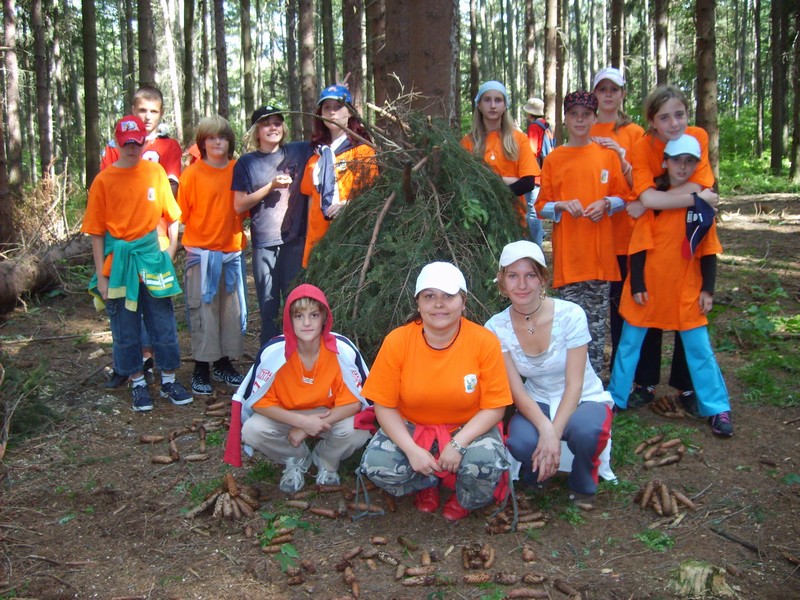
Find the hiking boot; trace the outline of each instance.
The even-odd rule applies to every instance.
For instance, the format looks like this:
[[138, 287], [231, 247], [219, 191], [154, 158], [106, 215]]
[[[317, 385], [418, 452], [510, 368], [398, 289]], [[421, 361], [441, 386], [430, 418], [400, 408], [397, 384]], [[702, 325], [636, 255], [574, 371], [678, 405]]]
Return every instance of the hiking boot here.
[[238, 387], [244, 381], [244, 376], [242, 375], [234, 368], [229, 359], [225, 358], [214, 363], [211, 372], [212, 377], [214, 381], [222, 382], [231, 387]]
[[150, 357], [143, 362], [143, 366], [142, 370], [147, 385], [152, 385], [155, 381], [155, 376], [153, 371], [154, 365], [154, 361], [152, 357]]
[[162, 383], [160, 393], [161, 397], [167, 398], [175, 405], [185, 405], [193, 402], [193, 397], [178, 380], [170, 383]]
[[577, 507], [583, 510], [591, 510], [594, 508], [595, 500], [595, 494], [584, 494], [575, 492], [571, 492], [569, 496], [569, 500]]
[[200, 395], [211, 395], [213, 391], [211, 383], [209, 368], [198, 368], [196, 367], [193, 372], [191, 383], [192, 393]]
[[311, 456], [308, 455], [303, 459], [291, 457], [286, 460], [284, 471], [279, 484], [279, 488], [283, 493], [292, 494], [298, 492], [303, 488], [305, 483], [304, 476], [308, 469], [311, 463]]
[[685, 412], [695, 418], [703, 418], [699, 412], [696, 395], [694, 391], [689, 390], [679, 393], [679, 400]]
[[440, 501], [440, 497], [438, 484], [422, 490], [416, 494], [414, 502], [417, 509], [422, 512], [433, 513], [438, 509]]
[[316, 453], [312, 453], [312, 463], [317, 467], [316, 484], [322, 486], [335, 486], [340, 485], [341, 481], [340, 477], [337, 471], [329, 471], [321, 464], [318, 456]]
[[120, 374], [112, 370], [110, 377], [106, 381], [104, 385], [105, 389], [116, 389], [121, 387], [125, 385], [129, 380], [129, 376]]
[[643, 386], [635, 384], [633, 391], [629, 395], [627, 409], [635, 409], [643, 407], [653, 401], [655, 388], [652, 386]]
[[713, 434], [723, 437], [732, 437], [734, 433], [731, 416], [729, 411], [725, 411], [708, 418], [708, 421]]
[[136, 412], [150, 412], [153, 408], [153, 401], [150, 395], [149, 388], [145, 385], [141, 386], [136, 386], [132, 387], [132, 410]]
[[466, 517], [470, 514], [469, 510], [462, 507], [458, 501], [455, 492], [445, 504], [442, 513], [443, 517], [447, 520], [453, 522], [460, 520]]

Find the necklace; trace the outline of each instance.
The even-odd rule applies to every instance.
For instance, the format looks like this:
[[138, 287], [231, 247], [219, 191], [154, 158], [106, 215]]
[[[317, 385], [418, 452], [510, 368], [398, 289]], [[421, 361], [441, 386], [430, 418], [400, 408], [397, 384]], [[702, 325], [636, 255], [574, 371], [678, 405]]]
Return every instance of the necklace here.
[[307, 377], [305, 367], [302, 360], [298, 353], [298, 358], [300, 365], [300, 371], [301, 379], [304, 384], [313, 385], [315, 380], [316, 375], [319, 362], [319, 354], [314, 364], [314, 368], [311, 378]]
[[458, 337], [460, 333], [461, 325], [460, 320], [459, 322], [458, 328], [455, 335], [451, 341], [445, 347], [441, 348], [437, 348], [433, 346], [429, 343], [425, 334], [425, 330], [423, 326], [422, 332], [423, 338], [425, 342], [428, 347], [434, 350], [441, 351], [446, 350], [453, 346]]
[[[518, 310], [512, 305], [511, 307], [514, 312], [523, 316], [526, 322], [530, 322], [532, 316], [533, 316], [542, 308], [544, 300], [542, 299], [539, 305], [535, 310], [528, 314], [522, 312]], [[536, 331], [536, 323], [529, 325], [525, 325], [527, 332], [532, 336]]]

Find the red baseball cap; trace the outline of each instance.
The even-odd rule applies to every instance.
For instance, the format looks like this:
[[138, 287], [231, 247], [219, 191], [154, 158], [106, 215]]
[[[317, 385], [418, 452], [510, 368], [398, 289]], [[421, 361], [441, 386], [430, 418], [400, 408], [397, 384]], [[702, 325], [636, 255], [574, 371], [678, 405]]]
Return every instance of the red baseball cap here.
[[143, 145], [146, 138], [146, 129], [144, 123], [138, 116], [132, 115], [127, 115], [118, 122], [115, 129], [115, 139], [119, 148], [130, 143], [134, 143], [138, 145]]

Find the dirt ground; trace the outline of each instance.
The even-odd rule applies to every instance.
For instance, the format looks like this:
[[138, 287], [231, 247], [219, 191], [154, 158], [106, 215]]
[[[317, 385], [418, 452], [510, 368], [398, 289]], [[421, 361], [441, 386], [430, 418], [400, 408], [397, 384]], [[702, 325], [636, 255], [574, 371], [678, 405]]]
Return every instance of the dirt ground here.
[[[615, 489], [603, 487], [593, 512], [567, 511], [562, 477], [545, 497], [522, 498], [524, 503], [544, 512], [547, 525], [531, 532], [487, 534], [487, 515], [475, 513], [457, 524], [415, 510], [410, 499], [398, 500], [396, 512], [354, 522], [348, 516], [334, 520], [286, 507], [277, 486], [278, 470], [257, 485], [261, 494], [260, 516], [230, 521], [215, 519], [206, 513], [189, 520], [182, 515], [193, 506], [190, 489], [217, 481], [231, 469], [222, 463], [222, 435], [209, 435], [208, 461], [152, 464], [151, 456], [168, 454], [167, 443], [139, 444], [140, 434], [168, 434], [193, 423], [216, 421], [204, 414], [205, 402], [199, 398], [186, 408], [159, 401], [151, 414], [132, 413], [128, 389], [106, 392], [101, 369], [110, 361], [110, 340], [105, 317], [94, 312], [88, 297], [75, 289], [66, 295], [34, 302], [0, 320], [0, 339], [6, 358], [5, 367], [29, 371], [46, 361], [36, 394], [63, 417], [49, 432], [9, 448], [0, 469], [0, 598], [186, 598], [348, 598], [352, 588], [336, 568], [345, 553], [357, 546], [370, 551], [372, 536], [383, 536], [389, 543], [379, 548], [389, 556], [357, 557], [351, 560], [362, 598], [501, 598], [518, 587], [533, 588], [552, 598], [568, 598], [553, 585], [556, 578], [566, 581], [586, 599], [651, 599], [676, 597], [668, 588], [669, 574], [688, 558], [730, 569], [722, 575], [735, 594], [744, 599], [800, 599], [800, 408], [759, 407], [742, 400], [746, 390], [734, 374], [744, 361], [735, 350], [718, 354], [731, 394], [737, 435], [729, 440], [714, 439], [704, 422], [667, 420], [645, 409], [639, 411], [642, 424], [682, 426], [689, 449], [681, 462], [647, 472], [640, 462], [613, 465], [621, 484]], [[742, 308], [745, 291], [775, 273], [790, 297], [782, 302], [795, 315], [800, 305], [799, 245], [800, 201], [797, 197], [765, 196], [727, 200], [719, 234], [726, 249], [719, 266], [717, 303]], [[276, 515], [294, 515], [306, 526], [294, 530], [292, 544], [308, 566], [294, 586], [273, 555], [262, 553], [257, 538]], [[488, 573], [539, 574], [547, 578], [544, 584], [464, 584], [461, 548], [488, 542], [494, 547], [496, 559]], [[666, 521], [632, 503], [635, 490], [655, 478], [693, 498], [699, 509]], [[398, 580], [391, 556], [408, 566], [420, 566], [424, 549], [434, 554], [435, 585], [409, 587]], [[652, 526], [674, 538], [674, 546], [659, 553], [636, 538]], [[343, 493], [327, 493], [310, 496], [311, 506], [340, 509]], [[178, 451], [184, 456], [200, 449], [195, 433], [177, 438]], [[246, 460], [243, 468], [231, 470], [240, 482], [261, 463]], [[534, 549], [536, 561], [525, 563], [520, 555], [524, 543]], [[186, 361], [178, 376], [186, 383], [190, 379], [192, 364]], [[247, 349], [255, 354], [257, 325], [254, 321]], [[740, 319], [741, 311], [727, 310], [719, 319]], [[410, 550], [397, 542], [400, 535], [418, 547]], [[215, 402], [229, 397], [229, 390], [218, 388]], [[386, 507], [385, 500], [375, 493], [374, 502]], [[181, 332], [184, 351], [189, 347], [185, 331]]]

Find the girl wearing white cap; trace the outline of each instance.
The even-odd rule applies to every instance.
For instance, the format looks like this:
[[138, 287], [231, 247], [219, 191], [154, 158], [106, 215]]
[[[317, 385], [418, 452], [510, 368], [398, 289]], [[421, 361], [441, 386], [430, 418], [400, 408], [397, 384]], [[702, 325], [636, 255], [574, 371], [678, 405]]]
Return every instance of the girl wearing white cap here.
[[509, 111], [509, 97], [505, 86], [498, 81], [487, 81], [481, 85], [474, 100], [475, 105], [470, 132], [462, 138], [461, 145], [467, 150], [486, 163], [505, 182], [520, 201], [516, 208], [523, 223], [527, 214], [527, 204], [523, 195], [533, 190], [536, 178], [542, 173], [526, 136], [516, 125]]
[[415, 506], [422, 512], [436, 512], [440, 502], [439, 484], [455, 488], [455, 492], [445, 504], [442, 516], [451, 521], [462, 519], [472, 510], [489, 504], [493, 499], [497, 485], [508, 466], [505, 449], [497, 426], [512, 401], [499, 343], [493, 334], [463, 317], [467, 290], [463, 274], [451, 263], [435, 262], [423, 267], [416, 281], [415, 296], [418, 311], [407, 323], [387, 334], [363, 390], [364, 397], [374, 402], [377, 420], [381, 427], [370, 442], [362, 458], [361, 471], [380, 488], [395, 496], [415, 494]]
[[512, 304], [485, 324], [500, 340], [516, 412], [509, 423], [507, 445], [511, 453], [522, 465], [520, 475], [522, 482], [538, 487], [558, 471], [561, 457], [561, 440], [565, 441], [574, 458], [567, 483], [575, 500], [589, 501], [596, 492], [601, 456], [610, 438], [613, 402], [588, 360], [588, 344], [591, 338], [586, 315], [581, 307], [571, 302], [547, 297], [546, 286], [549, 274], [543, 253], [537, 245], [526, 240], [507, 244], [500, 257], [497, 283], [501, 294], [509, 298]]

